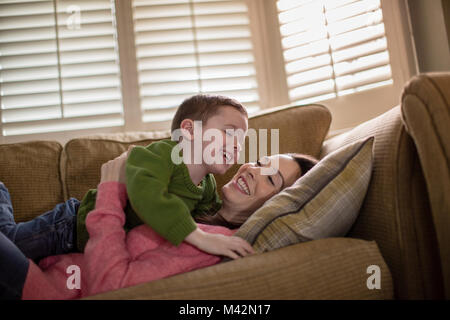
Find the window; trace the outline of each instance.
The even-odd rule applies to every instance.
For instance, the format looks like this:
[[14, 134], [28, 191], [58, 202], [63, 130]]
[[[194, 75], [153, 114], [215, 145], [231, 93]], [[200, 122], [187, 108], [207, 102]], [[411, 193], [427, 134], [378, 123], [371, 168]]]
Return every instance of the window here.
[[393, 84], [380, 0], [371, 0], [355, 1], [349, 0], [329, 1], [281, 0], [277, 2], [279, 13], [280, 31], [290, 100], [297, 103], [306, 103], [324, 100], [380, 86]]
[[140, 99], [144, 122], [150, 122], [170, 120], [182, 100], [197, 93], [222, 94], [237, 99], [249, 108], [258, 106], [258, 96], [256, 75], [247, 7], [245, 1], [201, 0], [133, 0], [133, 15], [137, 64], [140, 93]]
[[263, 1], [263, 7], [258, 0], [249, 0], [252, 14], [252, 24], [263, 40], [256, 39], [257, 67], [259, 79], [261, 106], [268, 107], [283, 105], [318, 103], [323, 104], [330, 110], [333, 119], [330, 127], [331, 135], [344, 131], [381, 114], [400, 103], [400, 97], [404, 85], [416, 71], [413, 49], [410, 37], [409, 25], [406, 2], [398, 0], [285, 0]]
[[13, 142], [34, 139], [56, 139], [63, 143], [72, 138], [97, 132], [109, 132], [169, 129], [172, 115], [183, 99], [197, 93], [223, 94], [238, 99], [252, 112], [261, 109], [287, 104], [318, 102], [328, 106], [333, 116], [332, 130], [351, 127], [383, 112], [397, 104], [403, 85], [413, 72], [407, 25], [403, 12], [404, 1], [398, 0], [95, 0], [0, 0], [0, 94], [1, 142]]
[[123, 126], [123, 121], [117, 47], [112, 9], [110, 0], [101, 1], [0, 1], [0, 74], [2, 135], [7, 136], [102, 127]]

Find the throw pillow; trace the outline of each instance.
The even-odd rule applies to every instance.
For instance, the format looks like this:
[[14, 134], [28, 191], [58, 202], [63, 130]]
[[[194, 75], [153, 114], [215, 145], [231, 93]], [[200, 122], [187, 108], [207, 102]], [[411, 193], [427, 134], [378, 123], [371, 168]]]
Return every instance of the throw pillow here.
[[345, 236], [355, 221], [365, 196], [370, 180], [372, 169], [372, 149], [374, 138], [370, 137], [366, 139], [357, 141], [332, 152], [325, 157], [308, 172], [292, 185], [270, 199], [247, 220], [238, 230], [235, 235], [247, 240], [253, 247], [255, 251], [261, 253], [301, 242], [324, 238]]

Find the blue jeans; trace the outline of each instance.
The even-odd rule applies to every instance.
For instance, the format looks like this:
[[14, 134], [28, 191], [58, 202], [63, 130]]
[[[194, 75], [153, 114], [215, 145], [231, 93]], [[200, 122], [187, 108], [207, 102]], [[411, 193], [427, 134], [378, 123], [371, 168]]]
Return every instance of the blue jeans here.
[[14, 220], [12, 204], [8, 190], [2, 182], [0, 182], [0, 231], [18, 247], [26, 257], [35, 261], [48, 256], [67, 253], [74, 250], [76, 242], [76, 215], [80, 203], [77, 199], [72, 198], [63, 203], [56, 205], [55, 208], [29, 221], [16, 224]]

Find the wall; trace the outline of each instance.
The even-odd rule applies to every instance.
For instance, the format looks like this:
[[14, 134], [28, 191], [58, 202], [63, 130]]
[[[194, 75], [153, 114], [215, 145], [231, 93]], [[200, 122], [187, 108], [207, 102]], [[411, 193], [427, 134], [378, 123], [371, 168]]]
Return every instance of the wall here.
[[408, 0], [408, 4], [413, 37], [416, 50], [418, 68], [419, 72], [446, 71], [450, 71], [450, 43], [449, 39], [450, 35], [449, 29], [450, 25], [450, 0]]

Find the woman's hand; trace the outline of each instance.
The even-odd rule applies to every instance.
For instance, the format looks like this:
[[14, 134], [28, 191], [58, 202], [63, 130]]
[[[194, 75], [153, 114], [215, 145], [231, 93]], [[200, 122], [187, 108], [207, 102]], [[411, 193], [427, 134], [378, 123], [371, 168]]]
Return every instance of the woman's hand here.
[[235, 236], [227, 236], [220, 234], [214, 234], [205, 232], [198, 228], [195, 230], [185, 238], [185, 241], [195, 246], [199, 249], [208, 253], [216, 255], [220, 255], [235, 259], [249, 255], [254, 253], [253, 249], [249, 243], [243, 239]]
[[100, 183], [111, 181], [116, 181], [120, 183], [126, 183], [125, 166], [128, 156], [128, 155], [132, 148], [134, 148], [134, 144], [128, 148], [128, 150], [119, 156], [112, 160], [110, 160], [102, 165], [101, 170], [101, 178]]

